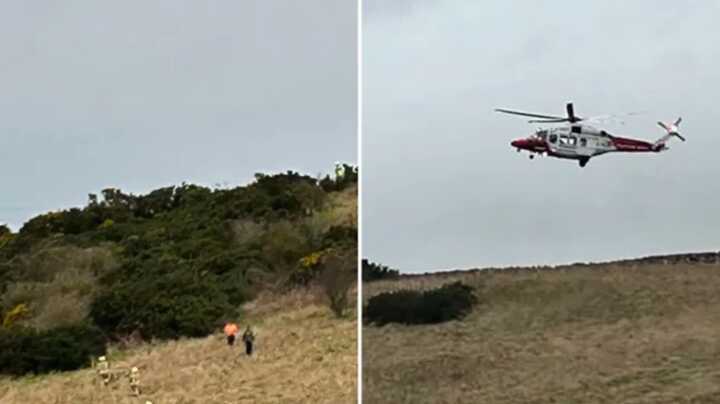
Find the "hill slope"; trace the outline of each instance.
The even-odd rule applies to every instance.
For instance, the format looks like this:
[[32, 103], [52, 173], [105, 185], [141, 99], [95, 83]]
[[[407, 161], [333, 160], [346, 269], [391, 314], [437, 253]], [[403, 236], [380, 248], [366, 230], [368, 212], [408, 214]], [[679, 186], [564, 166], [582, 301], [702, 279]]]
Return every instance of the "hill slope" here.
[[[347, 165], [349, 174], [336, 180], [321, 180], [291, 172], [273, 175], [256, 174], [256, 182], [231, 189], [212, 189], [186, 184], [158, 189], [145, 195], [133, 195], [111, 188], [103, 190], [101, 198], [91, 193], [87, 206], [43, 214], [31, 219], [15, 234], [0, 224], [0, 339], [21, 327], [50, 332], [60, 327], [78, 325], [95, 327], [111, 338], [138, 332], [146, 338], [201, 337], [208, 334], [222, 319], [236, 314], [236, 308], [262, 291], [279, 287], [303, 287], [319, 273], [333, 256], [351, 253], [357, 246], [357, 172]], [[0, 373], [9, 368], [0, 355]]]
[[477, 271], [407, 277], [398, 280], [369, 283], [364, 288], [365, 298], [384, 291], [402, 288], [427, 288], [457, 280], [475, 286], [481, 303], [467, 319], [431, 326], [365, 326], [363, 330], [363, 395], [367, 403], [441, 403], [445, 402], [530, 403], [720, 403], [720, 276], [718, 253], [661, 257], [602, 264], [565, 266], [554, 270], [520, 269], [504, 271]]
[[119, 379], [107, 390], [98, 385], [94, 371], [90, 369], [14, 380], [0, 378], [0, 403], [68, 403], [144, 403], [149, 400], [156, 404], [185, 403], [348, 403], [356, 401], [357, 323], [346, 319], [337, 319], [309, 293], [295, 294], [283, 296], [262, 296], [246, 307], [247, 317], [241, 324], [251, 323], [257, 326], [257, 355], [253, 358], [245, 357], [242, 346], [228, 347], [221, 333], [203, 338], [140, 345], [124, 352], [114, 351], [110, 354], [111, 367], [116, 368], [140, 367], [143, 394], [140, 398], [131, 397], [127, 379]]
[[[61, 403], [146, 402], [130, 396], [126, 379], [118, 390], [100, 391], [92, 384], [95, 372], [87, 368], [91, 358], [103, 355], [108, 348], [112, 366], [140, 366], [147, 396], [156, 403], [221, 402], [353, 402], [356, 377], [356, 315], [337, 319], [331, 314], [322, 289], [331, 289], [333, 310], [340, 314], [356, 278], [357, 236], [357, 168], [346, 165], [345, 175], [318, 179], [290, 171], [274, 175], [256, 174], [254, 182], [234, 188], [214, 189], [188, 184], [157, 189], [145, 195], [132, 195], [113, 188], [103, 190], [101, 196], [89, 194], [87, 206], [42, 214], [31, 219], [16, 233], [0, 224], [0, 403]], [[258, 326], [258, 357], [251, 361], [242, 354], [242, 346], [230, 351], [218, 332], [228, 320]], [[62, 370], [70, 372], [12, 380], [3, 374], [19, 376]]]

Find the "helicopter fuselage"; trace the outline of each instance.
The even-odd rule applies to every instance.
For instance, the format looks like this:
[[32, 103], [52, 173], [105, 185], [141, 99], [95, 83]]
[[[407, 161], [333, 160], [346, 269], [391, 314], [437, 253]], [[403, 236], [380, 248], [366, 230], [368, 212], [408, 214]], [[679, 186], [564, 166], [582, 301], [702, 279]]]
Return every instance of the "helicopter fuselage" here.
[[511, 146], [517, 149], [539, 154], [545, 154], [552, 157], [577, 160], [583, 165], [592, 157], [611, 152], [658, 152], [666, 148], [646, 141], [615, 136], [588, 125], [573, 124], [547, 129], [540, 129], [527, 138], [517, 139], [511, 142]]

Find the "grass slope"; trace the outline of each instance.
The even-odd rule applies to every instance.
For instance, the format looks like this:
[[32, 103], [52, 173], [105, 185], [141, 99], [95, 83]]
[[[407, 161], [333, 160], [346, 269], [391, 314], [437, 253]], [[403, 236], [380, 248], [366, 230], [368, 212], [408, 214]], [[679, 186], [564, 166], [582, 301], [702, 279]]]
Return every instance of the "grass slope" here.
[[85, 403], [144, 403], [147, 399], [155, 404], [186, 403], [355, 403], [357, 372], [357, 323], [351, 319], [335, 319], [327, 308], [314, 297], [317, 293], [300, 292], [290, 295], [280, 296], [263, 295], [245, 307], [246, 318], [240, 323], [242, 327], [248, 322], [255, 325], [257, 334], [257, 357], [246, 358], [242, 344], [229, 348], [221, 333], [207, 337], [141, 345], [125, 351], [113, 350], [109, 357], [113, 368], [140, 367], [144, 394], [140, 398], [130, 397], [127, 379], [120, 379], [107, 390], [96, 384], [96, 376], [92, 369], [12, 380], [0, 377], [0, 403], [68, 404]]
[[720, 403], [720, 264], [677, 260], [645, 261], [573, 266], [551, 271], [484, 271], [410, 277], [367, 284], [364, 288], [365, 299], [380, 292], [401, 288], [431, 288], [457, 279], [476, 286], [481, 303], [466, 320], [431, 326], [365, 326], [363, 330], [363, 395], [365, 403], [455, 403], [459, 402], [518, 403]]

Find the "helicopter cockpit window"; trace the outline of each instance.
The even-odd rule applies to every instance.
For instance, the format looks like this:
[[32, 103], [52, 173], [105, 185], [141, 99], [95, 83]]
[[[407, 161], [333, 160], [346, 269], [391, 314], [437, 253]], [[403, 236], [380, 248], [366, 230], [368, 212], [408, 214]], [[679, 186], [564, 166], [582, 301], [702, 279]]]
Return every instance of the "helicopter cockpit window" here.
[[546, 139], [547, 135], [547, 130], [539, 130], [536, 132], [536, 136], [541, 139]]
[[555, 143], [557, 142], [558, 136], [555, 134], [551, 134], [549, 137], [550, 144], [551, 143]]

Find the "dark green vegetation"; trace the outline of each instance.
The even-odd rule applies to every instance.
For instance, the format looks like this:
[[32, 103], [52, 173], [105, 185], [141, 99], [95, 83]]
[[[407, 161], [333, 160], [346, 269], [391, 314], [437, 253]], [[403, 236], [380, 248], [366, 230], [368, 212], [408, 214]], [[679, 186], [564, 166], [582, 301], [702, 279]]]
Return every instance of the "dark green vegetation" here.
[[362, 282], [368, 282], [387, 279], [397, 279], [399, 276], [399, 271], [380, 264], [374, 263], [366, 259], [362, 259]]
[[59, 370], [73, 370], [87, 365], [90, 357], [100, 355], [105, 352], [105, 339], [103, 333], [96, 327], [84, 324], [60, 327], [50, 330], [40, 331], [30, 328], [23, 328], [16, 330], [0, 330], [0, 369], [5, 373], [20, 376], [30, 372], [37, 373], [44, 373]]
[[[126, 194], [116, 188], [103, 190], [101, 196], [90, 194], [87, 206], [41, 215], [31, 219], [16, 234], [0, 226], [0, 307], [3, 317], [2, 345], [12, 351], [27, 339], [23, 336], [42, 331], [52, 339], [64, 327], [88, 323], [100, 329], [107, 340], [121, 338], [132, 333], [145, 339], [208, 335], [226, 318], [237, 318], [239, 305], [251, 299], [261, 290], [300, 287], [316, 281], [320, 274], [331, 269], [327, 257], [355, 248], [357, 241], [357, 169], [346, 165], [345, 176], [337, 181], [327, 177], [321, 180], [291, 172], [274, 175], [257, 174], [253, 184], [231, 189], [212, 189], [189, 184], [158, 189], [145, 195]], [[26, 369], [40, 372], [54, 368], [39, 361]], [[96, 352], [95, 345], [78, 346], [78, 352]], [[11, 369], [0, 363], [0, 371], [16, 373]], [[36, 357], [47, 355], [38, 351]]]
[[458, 281], [428, 291], [406, 290], [381, 293], [370, 298], [363, 312], [368, 322], [383, 325], [389, 323], [414, 324], [430, 324], [461, 319], [470, 313], [478, 298], [473, 294], [473, 288]]

